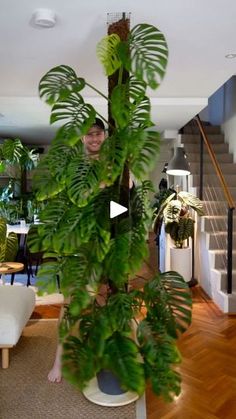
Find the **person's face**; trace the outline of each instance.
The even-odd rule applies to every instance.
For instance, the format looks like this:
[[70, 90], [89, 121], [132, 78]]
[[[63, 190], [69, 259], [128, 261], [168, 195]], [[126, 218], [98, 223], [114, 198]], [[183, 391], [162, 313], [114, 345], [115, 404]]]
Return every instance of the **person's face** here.
[[104, 130], [97, 126], [94, 126], [90, 128], [87, 134], [83, 137], [83, 141], [87, 152], [89, 153], [87, 154], [97, 154], [99, 151], [102, 144], [105, 139], [105, 134]]

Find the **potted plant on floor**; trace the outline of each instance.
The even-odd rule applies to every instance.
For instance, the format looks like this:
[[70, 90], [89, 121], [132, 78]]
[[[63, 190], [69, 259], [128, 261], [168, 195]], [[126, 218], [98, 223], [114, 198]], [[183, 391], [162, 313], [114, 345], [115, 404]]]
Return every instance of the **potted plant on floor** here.
[[168, 189], [160, 196], [156, 195], [156, 200], [153, 205], [155, 217], [154, 222], [154, 230], [156, 234], [160, 234], [160, 226], [164, 223], [165, 232], [170, 235], [171, 238], [175, 246], [170, 248], [170, 263], [171, 269], [175, 270], [182, 274], [186, 281], [189, 282], [191, 278], [191, 258], [192, 250], [188, 245], [188, 239], [194, 237], [194, 229], [195, 221], [194, 216], [195, 212], [199, 216], [205, 215], [204, 214], [202, 201], [191, 193], [184, 191], [178, 192]]
[[5, 139], [1, 145], [0, 143], [0, 172], [6, 174], [9, 178], [8, 183], [2, 190], [0, 194], [1, 198], [0, 213], [7, 218], [8, 223], [16, 223], [21, 218], [29, 219], [30, 211], [30, 206], [34, 196], [29, 191], [27, 187], [27, 174], [37, 166], [39, 156], [34, 149], [30, 149], [22, 143], [21, 139], [15, 138], [17, 139]]
[[[175, 342], [179, 334], [187, 329], [191, 321], [191, 296], [183, 278], [176, 272], [157, 273], [140, 289], [130, 288], [130, 280], [140, 268], [143, 261], [147, 256], [147, 234], [150, 228], [152, 213], [149, 203], [148, 195], [153, 186], [146, 178], [159, 149], [159, 135], [152, 127], [150, 112], [150, 100], [145, 92], [148, 87], [156, 88], [164, 75], [168, 53], [166, 41], [162, 33], [152, 25], [140, 24], [132, 29], [127, 41], [121, 41], [119, 36], [111, 34], [98, 43], [98, 54], [108, 74], [119, 71], [118, 83], [109, 100], [113, 122], [105, 121], [112, 130], [101, 147], [99, 159], [89, 159], [85, 153], [81, 139], [94, 122], [96, 116], [103, 118], [90, 104], [84, 101], [81, 92], [85, 86], [94, 88], [82, 78], [78, 77], [72, 68], [64, 65], [52, 69], [40, 81], [40, 94], [52, 107], [51, 122], [63, 122], [47, 153], [40, 163], [35, 181], [38, 199], [47, 202], [39, 215], [41, 223], [31, 231], [30, 251], [44, 251], [48, 261], [43, 265], [39, 274], [48, 291], [54, 291], [59, 277], [61, 289], [65, 296], [70, 296], [71, 300], [61, 325], [61, 340], [64, 346], [63, 365], [64, 376], [81, 389], [85, 388], [90, 380], [102, 369], [110, 369], [119, 379], [123, 388], [142, 395], [149, 380], [156, 395], [162, 395], [168, 400], [180, 392], [180, 376], [174, 367], [181, 359]], [[129, 207], [125, 217], [109, 218], [109, 204], [111, 200], [120, 203], [123, 192], [128, 190], [123, 184], [123, 172], [128, 169], [140, 183], [130, 191]], [[129, 71], [128, 81], [123, 82], [122, 75], [125, 69]], [[136, 327], [135, 338], [131, 337], [134, 323]], [[105, 94], [93, 89], [104, 98]]]

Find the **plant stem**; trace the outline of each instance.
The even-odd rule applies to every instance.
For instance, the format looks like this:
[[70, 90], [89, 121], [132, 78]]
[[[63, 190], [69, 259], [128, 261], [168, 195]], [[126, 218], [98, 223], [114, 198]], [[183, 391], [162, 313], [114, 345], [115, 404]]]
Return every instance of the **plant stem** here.
[[86, 82], [84, 83], [93, 90], [97, 92], [97, 93], [108, 101], [109, 101], [109, 98], [104, 94], [92, 85], [90, 83]]
[[122, 65], [119, 69], [118, 81], [118, 85], [121, 85], [122, 83], [123, 71], [123, 67]]

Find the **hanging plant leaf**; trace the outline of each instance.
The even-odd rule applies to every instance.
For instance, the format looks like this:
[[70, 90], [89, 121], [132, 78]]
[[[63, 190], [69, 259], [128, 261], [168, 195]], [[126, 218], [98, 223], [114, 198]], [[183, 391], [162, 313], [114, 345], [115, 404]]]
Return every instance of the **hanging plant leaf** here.
[[121, 63], [117, 49], [118, 46], [120, 42], [120, 37], [116, 34], [112, 34], [102, 38], [100, 42], [97, 45], [97, 56], [104, 68], [105, 72], [106, 75], [109, 76], [113, 74], [116, 70], [120, 68], [121, 64]]
[[58, 101], [64, 100], [73, 92], [79, 92], [84, 88], [85, 84], [85, 80], [82, 78], [77, 78], [76, 74], [72, 68], [68, 66], [64, 65], [60, 65], [51, 69], [50, 71], [46, 73], [44, 77], [40, 80], [39, 87], [39, 93], [41, 98], [44, 98], [47, 103], [51, 105]]
[[132, 64], [131, 67], [131, 71], [138, 79], [143, 80], [153, 89], [155, 89], [159, 86], [160, 82], [164, 76], [167, 64], [168, 54], [168, 47], [164, 36], [158, 29], [151, 25], [143, 24], [138, 24], [131, 30], [129, 42], [131, 59]]

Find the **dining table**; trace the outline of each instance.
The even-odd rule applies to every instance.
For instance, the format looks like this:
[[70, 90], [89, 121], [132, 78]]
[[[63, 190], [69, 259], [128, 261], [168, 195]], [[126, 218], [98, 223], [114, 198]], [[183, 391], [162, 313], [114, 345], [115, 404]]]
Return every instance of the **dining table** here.
[[23, 233], [24, 235], [28, 234], [29, 229], [31, 225], [32, 224], [15, 224], [13, 225], [7, 224], [7, 235], [12, 232], [22, 235]]

